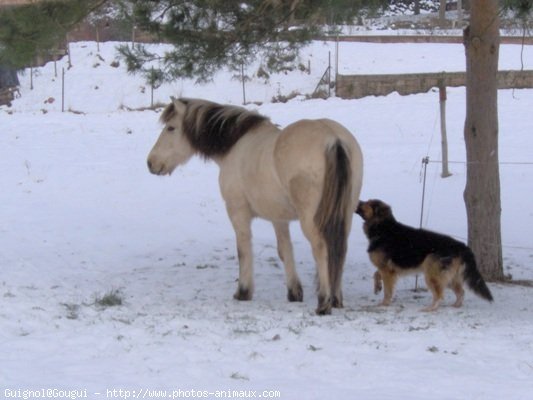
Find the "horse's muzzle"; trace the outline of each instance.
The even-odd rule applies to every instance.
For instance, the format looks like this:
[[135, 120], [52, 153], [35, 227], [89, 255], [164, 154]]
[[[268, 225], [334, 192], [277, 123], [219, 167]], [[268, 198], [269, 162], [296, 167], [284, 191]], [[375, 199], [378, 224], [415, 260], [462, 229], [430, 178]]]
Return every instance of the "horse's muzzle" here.
[[164, 169], [164, 165], [160, 165], [162, 166], [159, 168], [158, 168], [149, 160], [147, 160], [147, 164], [149, 171], [153, 174], [157, 175], [161, 175]]
[[150, 172], [154, 174], [156, 173], [153, 169], [153, 165], [151, 161], [149, 160], [147, 160], [147, 165]]
[[171, 169], [170, 171], [164, 163], [155, 163], [149, 160], [148, 158], [147, 163], [147, 165], [149, 170], [152, 174], [159, 175], [169, 175], [173, 172], [172, 171]]

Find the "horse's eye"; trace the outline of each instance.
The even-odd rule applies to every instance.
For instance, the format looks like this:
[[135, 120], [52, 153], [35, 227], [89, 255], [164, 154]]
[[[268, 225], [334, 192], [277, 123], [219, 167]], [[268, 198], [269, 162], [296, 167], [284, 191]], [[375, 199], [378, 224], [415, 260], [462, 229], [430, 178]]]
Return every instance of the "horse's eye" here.
[[168, 129], [167, 130], [171, 132], [175, 130], [175, 128], [171, 126], [170, 126], [166, 128]]

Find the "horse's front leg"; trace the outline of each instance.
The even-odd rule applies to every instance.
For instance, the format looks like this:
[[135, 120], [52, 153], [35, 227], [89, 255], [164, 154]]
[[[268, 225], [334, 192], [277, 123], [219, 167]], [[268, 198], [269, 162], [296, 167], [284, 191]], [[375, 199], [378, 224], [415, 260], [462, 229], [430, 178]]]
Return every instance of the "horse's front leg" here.
[[292, 302], [296, 301], [303, 302], [303, 291], [301, 283], [296, 271], [292, 245], [290, 236], [289, 223], [287, 222], [273, 222], [273, 224], [277, 238], [278, 252], [280, 258], [284, 263], [286, 275], [286, 281], [288, 292], [288, 300]]
[[236, 235], [238, 259], [239, 261], [239, 277], [238, 286], [234, 298], [238, 300], [251, 300], [253, 296], [254, 285], [253, 280], [253, 261], [251, 225], [252, 216], [251, 212], [247, 206], [234, 206], [228, 205], [227, 210]]

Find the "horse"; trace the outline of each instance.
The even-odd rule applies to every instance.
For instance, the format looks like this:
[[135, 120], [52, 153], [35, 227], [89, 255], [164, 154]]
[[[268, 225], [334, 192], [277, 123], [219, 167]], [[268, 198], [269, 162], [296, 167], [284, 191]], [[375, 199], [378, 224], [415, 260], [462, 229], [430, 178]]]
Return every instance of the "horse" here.
[[235, 231], [239, 266], [239, 278], [234, 298], [238, 300], [251, 300], [254, 292], [251, 220], [257, 217], [272, 221], [277, 240], [278, 255], [284, 264], [289, 301], [303, 301], [303, 289], [296, 270], [289, 228], [290, 221], [299, 220], [303, 232], [311, 246], [317, 269], [317, 289], [318, 305], [315, 312], [320, 315], [331, 314], [332, 307], [343, 308], [341, 281], [353, 213], [358, 204], [362, 184], [363, 166], [362, 152], [354, 136], [342, 125], [330, 119], [300, 120], [281, 129], [267, 117], [238, 106], [224, 105], [201, 99], [173, 98], [160, 115], [160, 121], [164, 126], [147, 159], [148, 170], [155, 175], [170, 175], [177, 166], [185, 164], [194, 154], [219, 165], [219, 185], [229, 218]]

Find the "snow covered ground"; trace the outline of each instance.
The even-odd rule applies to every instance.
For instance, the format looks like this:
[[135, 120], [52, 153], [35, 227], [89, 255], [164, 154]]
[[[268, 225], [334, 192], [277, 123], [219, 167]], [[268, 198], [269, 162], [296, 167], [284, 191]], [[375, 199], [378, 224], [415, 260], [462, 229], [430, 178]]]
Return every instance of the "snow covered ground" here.
[[[66, 71], [65, 113], [61, 113], [61, 79], [54, 77], [53, 63], [34, 71], [34, 90], [29, 90], [30, 72], [21, 77], [21, 98], [0, 112], [0, 398], [23, 398], [31, 390], [45, 390], [44, 394], [91, 398], [130, 397], [237, 397], [233, 391], [285, 399], [526, 399], [533, 390], [533, 315], [532, 288], [507, 284], [489, 284], [496, 301], [491, 305], [468, 292], [463, 309], [443, 307], [436, 313], [419, 312], [431, 299], [426, 291], [413, 292], [414, 277], [399, 282], [393, 306], [384, 309], [376, 306], [381, 297], [371, 293], [373, 268], [368, 260], [360, 220], [355, 218], [344, 277], [345, 308], [325, 317], [315, 316], [314, 267], [310, 249], [296, 222], [292, 226], [295, 253], [306, 299], [301, 304], [287, 303], [283, 269], [277, 255], [272, 227], [260, 220], [254, 223], [256, 294], [251, 303], [232, 300], [238, 271], [234, 238], [218, 189], [216, 165], [195, 159], [168, 178], [148, 174], [145, 159], [159, 132], [158, 111], [125, 111], [150, 105], [150, 89], [137, 77], [127, 76], [122, 66], [112, 67], [114, 43], [102, 44], [98, 55], [95, 43], [72, 44], [72, 67]], [[328, 50], [334, 53], [334, 45], [316, 42], [304, 51], [303, 64], [311, 59], [311, 74], [298, 72], [272, 76], [268, 82], [253, 77], [256, 67], [248, 69], [247, 98], [262, 105], [248, 105], [283, 126], [299, 118], [328, 117], [342, 122], [357, 136], [366, 158], [362, 198], [377, 197], [390, 203], [399, 221], [417, 226], [420, 217], [422, 157], [440, 161], [438, 93], [345, 100], [304, 100], [302, 95], [286, 103], [270, 103], [273, 96], [312, 92], [327, 65]], [[533, 280], [532, 135], [533, 89], [499, 91], [500, 145], [505, 270], [516, 279]], [[466, 220], [462, 196], [465, 180], [465, 154], [462, 132], [464, 120], [464, 88], [448, 90], [448, 131], [452, 177], [441, 180], [439, 163], [428, 165], [424, 226], [466, 239]], [[344, 73], [377, 73], [453, 70], [464, 70], [464, 53], [461, 45], [403, 45], [341, 44], [340, 69]], [[155, 90], [155, 102], [166, 102], [171, 94], [241, 104], [242, 86], [229, 72], [220, 72], [210, 84], [198, 85], [188, 79]], [[501, 46], [501, 68], [521, 68], [521, 46]], [[533, 69], [533, 48], [525, 47], [522, 58], [526, 69]], [[120, 305], [103, 304], [105, 300], [122, 300]], [[66, 68], [66, 60], [60, 60], [57, 69]]]

